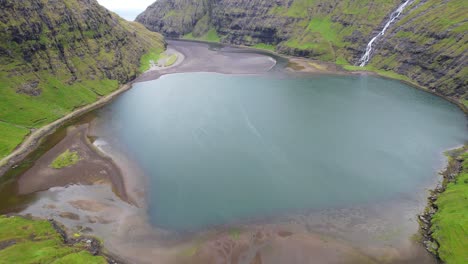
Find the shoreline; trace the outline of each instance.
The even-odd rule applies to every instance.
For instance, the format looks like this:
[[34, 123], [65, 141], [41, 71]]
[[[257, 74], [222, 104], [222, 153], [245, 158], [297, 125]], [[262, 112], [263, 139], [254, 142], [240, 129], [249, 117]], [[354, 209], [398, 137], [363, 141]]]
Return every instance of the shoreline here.
[[[456, 105], [460, 109], [468, 116], [468, 106], [464, 105], [460, 100], [443, 95], [435, 91], [429, 89], [411, 80], [406, 80], [388, 76], [380, 73], [376, 71], [368, 70], [347, 70], [340, 65], [333, 62], [328, 62], [302, 57], [298, 57], [285, 54], [279, 53], [273, 50], [263, 49], [257, 48], [250, 46], [230, 44], [226, 44], [219, 42], [212, 42], [200, 40], [174, 39], [169, 39], [172, 40], [181, 41], [202, 43], [207, 44], [215, 44], [224, 45], [230, 47], [241, 48], [254, 51], [258, 51], [271, 54], [275, 56], [281, 57], [286, 59], [289, 61], [304, 61], [309, 62], [323, 66], [327, 67], [331, 65], [337, 68], [334, 70], [327, 70], [321, 72], [326, 73], [332, 73], [350, 75], [361, 75], [365, 74], [373, 76], [378, 76], [387, 79], [393, 80], [400, 81], [416, 89], [427, 92], [442, 98]], [[310, 73], [322, 73], [319, 71], [307, 71], [303, 71], [303, 72]], [[301, 70], [296, 72], [302, 72]]]
[[[166, 68], [156, 69], [153, 68], [141, 74], [132, 81], [122, 85], [115, 91], [107, 95], [102, 97], [95, 102], [77, 109], [57, 120], [34, 131], [26, 136], [22, 143], [16, 147], [14, 151], [7, 156], [0, 160], [0, 178], [10, 169], [19, 163], [38, 147], [43, 139], [51, 134], [57, 129], [66, 123], [85, 114], [101, 107], [112, 101], [115, 97], [132, 88], [134, 83], [147, 81], [156, 79], [165, 74], [160, 72], [168, 69], [177, 67], [184, 64], [187, 55], [180, 51], [176, 51], [179, 55], [175, 64]], [[233, 45], [229, 44], [228, 47], [232, 47], [256, 51], [264, 52], [287, 59], [290, 62], [297, 63], [297, 61], [303, 61], [320, 65], [327, 69], [316, 71], [317, 67], [311, 66], [316, 69], [312, 71], [306, 69], [304, 70], [295, 70], [288, 65], [286, 68], [291, 69], [296, 72], [315, 73], [324, 73], [341, 74], [358, 75], [369, 74], [373, 76], [377, 76], [388, 79], [400, 81], [411, 86], [416, 89], [424, 91], [442, 98], [454, 104], [468, 116], [468, 108], [461, 102], [457, 99], [445, 96], [429, 89], [414, 82], [386, 76], [373, 71], [348, 71], [339, 65], [334, 63], [329, 63], [321, 61], [300, 57], [291, 56], [268, 50], [239, 45]], [[174, 39], [174, 40], [188, 43], [192, 42], [210, 45], [214, 44], [225, 45], [217, 42], [210, 42], [195, 40]], [[330, 65], [336, 66], [336, 69], [328, 69]]]
[[[149, 80], [154, 80], [166, 74], [170, 74], [172, 72], [163, 72], [167, 69], [162, 69], [162, 71], [148, 71], [142, 74], [133, 81], [118, 88], [117, 90], [93, 103], [76, 110], [60, 119], [35, 131], [12, 153], [0, 162], [0, 175], [3, 175], [9, 168], [22, 161], [25, 157], [36, 149], [41, 143], [43, 139], [49, 135], [53, 134], [56, 129], [66, 124], [66, 123], [87, 113], [103, 106], [110, 102], [119, 95], [133, 87], [133, 83], [141, 82], [146, 77], [154, 77]], [[352, 75], [360, 75], [364, 74], [375, 75], [380, 75], [374, 72], [362, 71], [364, 72], [334, 71], [321, 71], [316, 73], [330, 73]], [[112, 156], [97, 148], [99, 152], [103, 152], [104, 156], [109, 157], [115, 165], [121, 169], [118, 162]], [[284, 55], [278, 54], [278, 55], [291, 61], [293, 59], [308, 61], [315, 63], [319, 63], [319, 62], [301, 58], [285, 57]], [[121, 180], [123, 181], [124, 187], [128, 191], [129, 186], [125, 182], [129, 175], [123, 175]], [[445, 97], [435, 94], [436, 95], [454, 103]], [[432, 93], [431, 91], [421, 88], [421, 90]], [[381, 76], [385, 78], [394, 79], [385, 76]], [[183, 64], [187, 61], [182, 61], [180, 64]], [[179, 73], [176, 69], [173, 73]], [[462, 107], [462, 110], [466, 113], [466, 112]], [[123, 170], [121, 174], [125, 174]], [[172, 67], [179, 66], [178, 64]], [[415, 85], [410, 83], [413, 87]], [[181, 54], [186, 55], [181, 52]], [[416, 214], [415, 217], [419, 215]]]
[[447, 159], [447, 165], [439, 173], [442, 177], [442, 178], [434, 189], [429, 190], [429, 194], [427, 198], [427, 204], [424, 210], [424, 212], [418, 215], [418, 219], [421, 237], [420, 241], [424, 246], [428, 252], [432, 254], [437, 260], [442, 261], [439, 254], [440, 242], [432, 235], [433, 233], [432, 229], [434, 216], [438, 213], [439, 209], [436, 203], [441, 195], [446, 191], [449, 183], [455, 182], [462, 172], [463, 160], [458, 160], [459, 156], [468, 150], [468, 145], [467, 144], [448, 150], [444, 152]]
[[112, 101], [117, 96], [130, 89], [135, 81], [133, 81], [126, 84], [122, 85], [115, 91], [99, 99], [95, 102], [77, 109], [57, 120], [36, 130], [28, 135], [20, 145], [16, 147], [14, 151], [0, 161], [0, 178], [9, 170], [26, 158], [30, 154], [38, 148], [44, 138], [54, 133], [54, 131], [74, 119], [86, 114], [103, 106]]

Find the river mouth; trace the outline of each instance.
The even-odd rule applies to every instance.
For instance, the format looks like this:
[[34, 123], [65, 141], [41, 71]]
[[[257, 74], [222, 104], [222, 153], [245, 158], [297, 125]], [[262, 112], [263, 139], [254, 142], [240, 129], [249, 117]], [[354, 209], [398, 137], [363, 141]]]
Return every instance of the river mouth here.
[[[18, 210], [25, 214], [57, 218], [68, 226], [82, 230], [87, 227], [105, 240], [108, 248], [130, 262], [144, 263], [155, 258], [165, 263], [216, 263], [228, 250], [233, 263], [309, 263], [313, 258], [328, 263], [408, 263], [436, 263], [412, 238], [418, 231], [416, 215], [425, 207], [426, 191], [437, 183], [437, 171], [444, 166], [443, 151], [466, 142], [466, 118], [456, 107], [441, 99], [398, 82], [369, 76], [305, 75], [290, 74], [273, 65], [270, 58], [241, 54], [239, 67], [224, 67], [222, 72], [231, 74], [207, 73], [215, 70], [209, 66], [206, 73], [183, 73], [166, 75], [156, 80], [138, 83], [114, 102], [95, 113], [96, 118], [87, 122], [94, 146], [113, 158], [120, 168], [132, 203], [124, 203], [105, 185], [60, 187], [28, 197], [27, 205]], [[179, 71], [195, 72], [199, 64], [207, 61], [205, 57], [192, 59]], [[219, 53], [219, 61], [235, 55]]]

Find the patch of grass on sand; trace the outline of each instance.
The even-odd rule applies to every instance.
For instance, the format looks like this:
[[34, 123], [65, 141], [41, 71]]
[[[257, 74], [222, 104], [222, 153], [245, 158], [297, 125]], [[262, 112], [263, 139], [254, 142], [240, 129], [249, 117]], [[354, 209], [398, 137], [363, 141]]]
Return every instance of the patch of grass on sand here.
[[293, 61], [289, 61], [287, 67], [292, 69], [296, 71], [300, 71], [305, 69], [305, 67], [304, 66], [299, 64], [299, 63]]
[[310, 62], [308, 62], [308, 64], [318, 70], [323, 71], [327, 70], [327, 67], [318, 63]]
[[177, 54], [173, 54], [168, 58], [167, 59], [165, 63], [165, 67], [167, 67], [171, 66], [176, 62], [178, 58]]
[[25, 264], [40, 263], [79, 263], [102, 264], [107, 263], [104, 257], [91, 255], [88, 251], [86, 251], [84, 245], [77, 244], [73, 245], [65, 245], [61, 237], [52, 226], [50, 222], [43, 220], [30, 220], [20, 217], [12, 217], [0, 216], [0, 243], [1, 247], [0, 254], [0, 263], [21, 263]]
[[72, 166], [73, 165], [79, 162], [80, 158], [79, 154], [78, 153], [74, 151], [66, 150], [65, 152], [61, 154], [51, 163], [50, 167], [54, 168], [55, 169], [59, 169]]
[[468, 257], [468, 169], [468, 152], [465, 151], [459, 158], [463, 159], [461, 173], [457, 176], [455, 181], [448, 183], [444, 192], [440, 194], [436, 202], [438, 209], [437, 213], [433, 216], [431, 229], [433, 238], [439, 243], [438, 255], [445, 263], [450, 264], [467, 263]]
[[229, 231], [229, 235], [232, 239], [237, 240], [238, 240], [241, 234], [241, 230], [237, 229], [232, 229]]
[[145, 72], [149, 70], [151, 66], [151, 62], [155, 63], [155, 65], [158, 61], [160, 59], [162, 50], [156, 49], [152, 49], [147, 53], [142, 56], [140, 60], [140, 71], [141, 73]]

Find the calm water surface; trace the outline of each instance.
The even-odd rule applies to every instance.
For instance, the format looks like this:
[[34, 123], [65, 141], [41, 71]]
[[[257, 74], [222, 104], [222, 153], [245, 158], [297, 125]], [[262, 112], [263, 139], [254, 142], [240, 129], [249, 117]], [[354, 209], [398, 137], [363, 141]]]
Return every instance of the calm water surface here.
[[465, 116], [458, 108], [442, 99], [395, 81], [366, 76], [323, 76], [303, 77], [293, 76], [280, 78], [269, 75], [225, 75], [210, 73], [191, 73], [164, 76], [157, 80], [138, 84], [100, 112], [107, 137], [117, 139], [149, 175], [149, 196], [151, 221], [155, 226], [176, 230], [191, 230], [258, 217], [265, 217], [297, 211], [352, 206], [384, 201], [421, 192], [436, 180], [437, 170], [443, 166], [443, 151], [463, 144], [468, 138]]

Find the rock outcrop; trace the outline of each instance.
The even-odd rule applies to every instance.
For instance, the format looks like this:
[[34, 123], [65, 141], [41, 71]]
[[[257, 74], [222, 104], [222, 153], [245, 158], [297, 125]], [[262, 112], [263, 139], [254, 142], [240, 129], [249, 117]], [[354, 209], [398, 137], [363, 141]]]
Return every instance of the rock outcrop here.
[[[137, 21], [145, 25], [148, 29], [160, 32], [172, 38], [191, 38], [206, 39], [209, 32], [217, 34], [222, 43], [267, 47], [281, 53], [335, 62], [342, 65], [355, 65], [363, 54], [370, 39], [382, 29], [389, 16], [403, 1], [369, 0], [365, 1], [353, 0], [173, 0], [159, 0], [137, 17]], [[468, 9], [462, 0], [450, 0], [441, 2], [434, 0], [415, 0], [405, 10], [400, 18], [377, 43], [369, 69], [396, 72], [435, 92], [462, 102], [468, 101], [467, 86], [467, 52], [466, 15]]]

